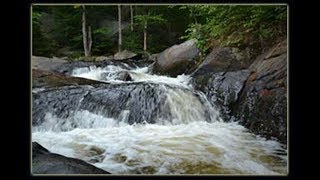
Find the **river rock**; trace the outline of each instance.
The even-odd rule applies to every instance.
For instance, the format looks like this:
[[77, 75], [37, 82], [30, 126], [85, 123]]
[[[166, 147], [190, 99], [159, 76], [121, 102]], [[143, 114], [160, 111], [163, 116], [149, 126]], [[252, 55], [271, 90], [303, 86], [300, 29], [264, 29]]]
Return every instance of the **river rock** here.
[[119, 52], [114, 55], [114, 59], [117, 60], [121, 60], [133, 58], [138, 55], [134, 53], [127, 50], [125, 50], [120, 52]]
[[[93, 114], [97, 114], [104, 117], [111, 118], [119, 122], [124, 122], [128, 124], [141, 123], [145, 122], [150, 123], [155, 123], [159, 120], [168, 122], [173, 120], [177, 114], [172, 114], [172, 105], [168, 99], [168, 95], [175, 96], [181, 96], [191, 98], [187, 95], [193, 94], [194, 101], [198, 100], [203, 101], [200, 96], [189, 90], [184, 88], [180, 88], [172, 85], [139, 82], [110, 84], [100, 84], [94, 87], [88, 85], [68, 86], [53, 88], [48, 88], [44, 90], [32, 93], [33, 100], [32, 111], [32, 123], [33, 127], [46, 128], [53, 128], [52, 131], [69, 131], [82, 125], [78, 120], [80, 118], [74, 118], [77, 112], [89, 112]], [[209, 110], [204, 107], [203, 112], [204, 120], [210, 121]], [[85, 128], [91, 128], [93, 123], [87, 123]], [[55, 125], [52, 126], [53, 121]]]
[[[83, 111], [85, 110], [95, 114], [99, 114], [108, 117], [113, 117], [121, 121], [125, 121], [130, 124], [144, 122], [154, 123], [157, 118], [161, 117], [165, 118], [170, 115], [168, 107], [163, 109], [163, 104], [166, 98], [165, 93], [165, 88], [157, 84], [133, 83], [129, 84], [102, 84], [97, 87], [83, 85], [81, 86], [68, 86], [56, 88], [48, 88], [45, 90], [33, 93], [33, 104], [32, 109], [33, 118], [32, 122], [33, 126], [41, 125], [45, 121], [47, 113], [50, 113], [64, 121], [65, 118], [72, 118], [68, 121], [73, 121], [72, 117], [76, 111]], [[77, 126], [78, 122], [72, 122], [75, 127]], [[161, 114], [158, 112], [164, 112]], [[62, 125], [65, 122], [61, 122]]]
[[[220, 111], [224, 121], [237, 120], [242, 124], [247, 127], [250, 131], [268, 138], [275, 138], [286, 145], [287, 139], [287, 48], [286, 40], [284, 40], [256, 58], [249, 68], [243, 70], [231, 71], [240, 68], [240, 64], [230, 55], [231, 51], [227, 49], [221, 50], [224, 57], [231, 57], [227, 61], [227, 65], [218, 63], [214, 63], [209, 66], [202, 65], [207, 68], [200, 68], [192, 74], [193, 78], [191, 82], [196, 89], [204, 92], [213, 104], [217, 105]], [[235, 65], [229, 64], [233, 62], [237, 63]], [[229, 51], [229, 55], [225, 54]]]
[[36, 142], [32, 142], [32, 173], [35, 174], [110, 174], [109, 172], [105, 171], [83, 161], [78, 159], [68, 157], [53, 153], [50, 152], [45, 148]]
[[107, 81], [110, 76], [114, 77], [113, 78], [113, 80], [127, 81], [131, 81], [133, 80], [128, 71], [120, 71], [116, 72], [106, 72], [101, 74], [101, 77], [106, 77], [105, 79], [101, 79]]
[[274, 137], [286, 145], [287, 139], [287, 50], [286, 39], [258, 58], [249, 68], [250, 72], [250, 75], [247, 80], [237, 104], [233, 107], [233, 111], [240, 120], [241, 123], [257, 134], [259, 134], [269, 138]]
[[32, 56], [31, 61], [31, 62], [32, 69], [38, 69], [48, 71], [54, 71], [55, 68], [62, 65], [63, 64], [67, 63], [69, 61], [55, 57], [51, 58], [36, 56]]
[[249, 70], [246, 69], [244, 70], [228, 72], [224, 73], [225, 72], [217, 73], [208, 73], [204, 75], [199, 75], [193, 78], [192, 82], [195, 89], [199, 90], [205, 93], [210, 102], [216, 106], [219, 110], [222, 117], [225, 121], [229, 121], [234, 119], [233, 115], [230, 108], [233, 104], [237, 102], [239, 95], [241, 91], [244, 86], [246, 80], [249, 75]]
[[102, 82], [91, 80], [83, 78], [67, 76], [65, 75], [51, 72], [37, 69], [32, 69], [32, 88], [38, 88], [57, 87], [63, 86], [78, 85], [90, 85], [101, 84]]
[[106, 61], [114, 59], [115, 58], [111, 55], [112, 56], [99, 56], [95, 58], [95, 61]]
[[209, 73], [213, 73], [224, 72], [235, 71], [240, 70], [246, 68], [247, 57], [246, 53], [243, 53], [246, 51], [240, 51], [239, 49], [235, 48], [224, 47], [222, 48], [216, 48], [212, 50], [210, 54], [206, 56], [205, 60], [200, 65], [197, 69], [193, 72], [194, 76], [201, 75]]
[[156, 59], [156, 63], [154, 64], [153, 71], [154, 73], [167, 75], [172, 76], [176, 76], [180, 74], [187, 73], [185, 74], [189, 73], [190, 69], [195, 66], [196, 62], [196, 61], [199, 56], [200, 51], [199, 50], [196, 46], [196, 40], [192, 39], [194, 40], [189, 40], [181, 44], [177, 45], [175, 45], [167, 49], [160, 53], [159, 54]]

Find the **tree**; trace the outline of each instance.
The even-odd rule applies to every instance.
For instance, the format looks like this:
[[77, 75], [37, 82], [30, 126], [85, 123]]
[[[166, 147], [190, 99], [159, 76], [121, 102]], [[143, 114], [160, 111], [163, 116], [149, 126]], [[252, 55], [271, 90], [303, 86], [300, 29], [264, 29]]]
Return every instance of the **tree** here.
[[[72, 59], [77, 59], [85, 56], [84, 47], [84, 34], [87, 38], [86, 43], [90, 38], [92, 41], [92, 47], [90, 51], [90, 56], [106, 56], [118, 52], [119, 37], [118, 32], [118, 5], [108, 6], [85, 5], [85, 34], [82, 30], [83, 22], [82, 23], [83, 10], [82, 5], [48, 6], [40, 5], [42, 6], [35, 5], [32, 7], [33, 17], [32, 25], [33, 51], [34, 55], [66, 57]], [[166, 6], [140, 6], [132, 5], [132, 10], [130, 13], [130, 5], [125, 6], [121, 4], [121, 49], [127, 49], [135, 52], [139, 52], [143, 51], [143, 47], [146, 43], [148, 53], [156, 53], [162, 51], [168, 47], [183, 41], [179, 37], [183, 36], [186, 29], [193, 19], [187, 16], [190, 14], [187, 9], [180, 11], [179, 6], [173, 5], [171, 9]], [[147, 14], [147, 9], [153, 15], [161, 14], [163, 19], [166, 19], [166, 23], [159, 23], [153, 24], [153, 22], [147, 21], [146, 33], [144, 33], [144, 24], [135, 21], [134, 15], [143, 15]], [[128, 23], [128, 28], [123, 27]], [[144, 34], [146, 38], [145, 44], [144, 42]]]
[[122, 31], [121, 22], [121, 5], [118, 5], [118, 36], [119, 34], [118, 39], [119, 37], [118, 42], [118, 52], [121, 52], [122, 44], [122, 34], [121, 29]]
[[88, 30], [87, 32], [86, 17], [86, 10], [84, 5], [82, 5], [82, 10], [83, 8], [82, 15], [82, 28], [83, 38], [83, 42], [85, 57], [89, 57], [91, 55], [92, 39], [91, 30], [91, 26], [88, 26]]
[[224, 46], [247, 47], [250, 45], [254, 46], [254, 50], [259, 48], [256, 46], [267, 47], [267, 43], [272, 43], [272, 39], [277, 36], [281, 36], [281, 33], [286, 33], [286, 30], [282, 30], [281, 28], [286, 28], [286, 24], [287, 10], [286, 6], [281, 5], [277, 6], [257, 6], [247, 5], [243, 6], [235, 5], [222, 6], [210, 5], [204, 5], [200, 6], [182, 6], [181, 9], [188, 9], [192, 15], [197, 21], [195, 23], [191, 23], [186, 31], [188, 40], [189, 39], [197, 38], [198, 47], [204, 52], [215, 46]]
[[143, 15], [138, 15], [134, 16], [134, 18], [137, 22], [138, 24], [143, 26], [144, 41], [143, 51], [146, 52], [147, 52], [147, 32], [148, 24], [163, 23], [165, 22], [165, 19], [161, 17], [163, 16], [161, 15], [152, 15], [149, 11], [147, 14]]

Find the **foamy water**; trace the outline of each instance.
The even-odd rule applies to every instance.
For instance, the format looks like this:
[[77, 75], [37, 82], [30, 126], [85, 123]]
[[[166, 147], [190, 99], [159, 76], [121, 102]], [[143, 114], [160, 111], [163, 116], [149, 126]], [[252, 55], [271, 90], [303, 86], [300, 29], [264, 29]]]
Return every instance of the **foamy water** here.
[[170, 77], [166, 76], [162, 76], [154, 75], [149, 73], [149, 68], [147, 67], [131, 69], [132, 70], [123, 69], [120, 67], [112, 65], [109, 65], [103, 68], [94, 66], [93, 66], [81, 68], [77, 68], [72, 72], [72, 76], [79, 77], [96, 80], [112, 83], [128, 83], [128, 82], [121, 80], [117, 79], [119, 78], [118, 73], [121, 72], [127, 72], [131, 75], [130, 76], [134, 82], [145, 82], [162, 83], [166, 84], [179, 86], [187, 88], [191, 88], [192, 87], [188, 84], [191, 77], [188, 75], [180, 75], [175, 78]]
[[[104, 68], [91, 67], [75, 69], [72, 74], [74, 76], [114, 83], [131, 83], [119, 79], [118, 72], [127, 71], [134, 82], [159, 83], [173, 85], [178, 88], [167, 89], [164, 106], [169, 107], [172, 119], [156, 119], [154, 124], [143, 123], [127, 125], [129, 110], [123, 110], [118, 117], [107, 117], [80, 109], [68, 118], [59, 118], [50, 112], [47, 113], [42, 124], [32, 128], [32, 140], [39, 143], [50, 151], [70, 157], [78, 158], [114, 174], [255, 174], [266, 175], [287, 173], [287, 153], [280, 143], [255, 136], [244, 127], [235, 122], [222, 122], [218, 111], [212, 106], [203, 93], [194, 91], [191, 85], [189, 85], [190, 76], [182, 75], [175, 78], [150, 74], [149, 67], [126, 70], [116, 66], [110, 65]], [[210, 121], [206, 120], [209, 113]]]
[[[286, 156], [276, 154], [276, 152], [286, 152], [277, 141], [266, 141], [265, 139], [257, 137], [248, 132], [244, 127], [235, 123], [213, 122], [197, 121], [184, 124], [171, 125], [147, 124], [139, 124], [131, 125], [84, 111], [85, 112], [78, 112], [75, 118], [82, 122], [82, 127], [63, 132], [59, 131], [49, 130], [42, 131], [35, 129], [32, 135], [32, 140], [38, 142], [52, 152], [71, 157], [82, 159], [96, 166], [112, 173], [119, 174], [144, 173], [149, 174], [210, 174], [214, 173], [223, 174], [277, 174], [286, 173]], [[52, 116], [48, 116], [53, 122], [58, 121]], [[96, 124], [89, 122], [94, 120]]]

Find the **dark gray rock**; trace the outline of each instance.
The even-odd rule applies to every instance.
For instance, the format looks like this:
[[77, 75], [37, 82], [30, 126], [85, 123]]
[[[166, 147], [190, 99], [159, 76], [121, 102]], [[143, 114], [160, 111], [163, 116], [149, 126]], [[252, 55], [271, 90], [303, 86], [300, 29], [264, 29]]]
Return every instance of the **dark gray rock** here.
[[38, 88], [57, 87], [63, 86], [78, 85], [90, 85], [101, 84], [102, 82], [91, 80], [83, 78], [66, 76], [67, 75], [55, 73], [47, 71], [45, 71], [37, 69], [32, 69], [32, 88]]
[[[231, 50], [227, 48], [221, 49], [216, 53], [212, 54], [213, 59], [221, 59], [217, 61], [210, 61], [202, 65], [192, 74], [193, 78], [192, 82], [195, 88], [204, 92], [213, 104], [219, 108], [224, 120], [228, 121], [233, 118], [248, 128], [250, 131], [268, 138], [275, 138], [286, 145], [287, 141], [287, 45], [286, 40], [284, 40], [256, 58], [256, 59], [247, 69], [238, 71], [231, 71], [240, 67], [236, 60], [232, 56]], [[224, 59], [226, 62], [220, 64]]]
[[223, 47], [225, 48], [219, 48], [213, 49], [209, 55], [207, 55], [205, 59], [195, 71], [193, 72], [194, 76], [203, 75], [203, 74], [212, 73], [224, 72], [235, 71], [240, 70], [246, 68], [247, 57], [248, 58], [245, 53], [240, 51], [239, 49], [235, 48]]
[[233, 107], [233, 111], [241, 121], [239, 121], [251, 130], [251, 131], [269, 138], [274, 137], [286, 144], [287, 140], [287, 52], [269, 59], [265, 59], [254, 63], [250, 68], [251, 73], [239, 98], [238, 104]]
[[101, 80], [107, 80], [105, 81], [109, 80], [108, 77], [112, 76], [114, 80], [127, 81], [131, 81], [133, 80], [128, 71], [121, 71], [117, 72], [106, 72], [101, 74], [101, 77], [105, 77], [106, 78]]
[[78, 159], [67, 157], [49, 152], [49, 151], [36, 142], [32, 142], [32, 173], [35, 174], [110, 174], [109, 172], [105, 171], [83, 161]]
[[237, 71], [222, 73], [210, 73], [203, 75], [199, 75], [195, 77], [192, 82], [194, 87], [198, 90], [204, 92], [211, 103], [216, 105], [219, 109], [223, 119], [226, 121], [230, 121], [233, 115], [231, 112], [231, 106], [236, 103], [241, 92], [244, 86], [246, 80], [249, 75], [249, 70], [240, 70], [242, 71]]
[[196, 65], [196, 60], [199, 56], [200, 51], [199, 50], [196, 46], [196, 40], [190, 40], [181, 44], [173, 46], [158, 54], [156, 62], [154, 65], [153, 72], [166, 75], [175, 76], [185, 73], [189, 73], [190, 69], [191, 68]]
[[[164, 84], [142, 83], [127, 83], [125, 84], [101, 84], [95, 87], [83, 85], [79, 86], [67, 86], [55, 88], [48, 88], [42, 91], [33, 93], [32, 118], [33, 116], [32, 125], [35, 126], [41, 125], [45, 120], [46, 113], [50, 113], [60, 118], [59, 127], [63, 131], [69, 129], [63, 129], [63, 124], [70, 124], [71, 122], [73, 128], [78, 127], [78, 123], [72, 118], [75, 112], [84, 110], [107, 117], [112, 117], [120, 121], [125, 121], [130, 124], [143, 122], [154, 123], [158, 118], [170, 120], [171, 116], [170, 110], [168, 105], [164, 103], [167, 97], [166, 95], [170, 89], [176, 88]], [[127, 116], [123, 116], [123, 111], [128, 111]]]

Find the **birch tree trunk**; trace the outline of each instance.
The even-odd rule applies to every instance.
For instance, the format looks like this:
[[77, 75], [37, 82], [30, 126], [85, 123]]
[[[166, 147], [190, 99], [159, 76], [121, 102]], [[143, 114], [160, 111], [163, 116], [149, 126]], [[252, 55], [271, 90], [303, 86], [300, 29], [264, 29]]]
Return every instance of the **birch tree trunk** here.
[[91, 56], [92, 43], [92, 39], [91, 26], [89, 26], [88, 29], [88, 39], [87, 43], [88, 51], [88, 56]]
[[121, 25], [121, 5], [118, 5], [118, 29], [119, 33], [118, 46], [118, 52], [121, 52], [122, 42], [122, 35], [121, 28], [122, 30]]
[[147, 21], [145, 21], [144, 26], [144, 50], [146, 53], [147, 49]]
[[82, 28], [83, 40], [83, 44], [85, 56], [86, 57], [90, 56], [90, 53], [88, 47], [88, 36], [86, 28], [86, 16], [85, 7], [86, 6], [82, 5], [83, 10], [82, 15]]

